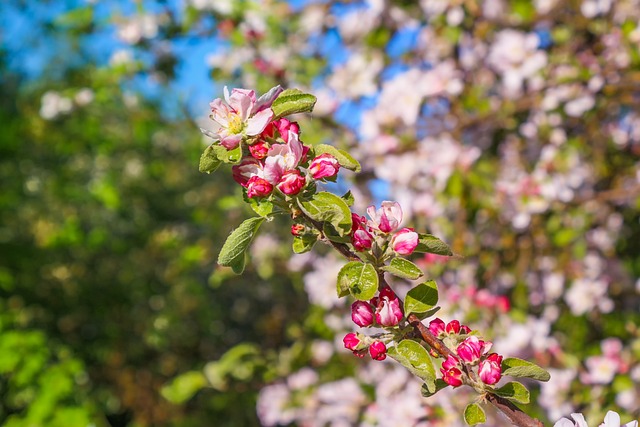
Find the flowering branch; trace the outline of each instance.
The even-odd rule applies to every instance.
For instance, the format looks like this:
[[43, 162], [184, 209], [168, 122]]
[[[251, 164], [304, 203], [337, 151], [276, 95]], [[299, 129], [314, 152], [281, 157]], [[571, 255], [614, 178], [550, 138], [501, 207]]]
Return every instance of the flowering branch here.
[[[424, 381], [423, 396], [429, 397], [446, 387], [468, 386], [506, 415], [516, 425], [524, 427], [541, 426], [540, 422], [529, 417], [510, 402], [529, 403], [529, 392], [520, 382], [509, 382], [498, 388], [497, 383], [505, 375], [531, 378], [546, 382], [550, 374], [530, 362], [489, 352], [493, 343], [479, 339], [479, 334], [456, 320], [446, 323], [436, 317], [426, 326], [421, 322], [437, 312], [438, 292], [436, 281], [428, 280], [412, 288], [402, 302], [385, 279], [385, 272], [402, 279], [415, 280], [423, 276], [421, 269], [404, 257], [416, 252], [453, 256], [450, 247], [434, 235], [418, 233], [411, 228], [401, 227], [403, 212], [398, 202], [384, 201], [379, 208], [371, 205], [367, 210], [367, 218], [351, 211], [353, 200], [350, 192], [341, 197], [318, 190], [318, 182], [335, 181], [340, 168], [360, 172], [360, 164], [346, 152], [327, 145], [307, 146], [300, 140], [300, 126], [284, 117], [291, 114], [312, 111], [316, 97], [296, 90], [284, 90], [277, 86], [258, 99], [252, 90], [243, 89], [225, 90], [225, 98], [211, 102], [211, 119], [219, 125], [215, 131], [201, 130], [214, 141], [201, 156], [200, 171], [211, 173], [225, 163], [232, 164], [233, 179], [243, 187], [245, 200], [259, 216], [246, 220], [232, 232], [220, 251], [218, 263], [230, 267], [238, 274], [244, 270], [245, 253], [263, 222], [279, 214], [288, 214], [292, 218], [293, 252], [308, 252], [318, 240], [329, 244], [349, 261], [339, 272], [337, 282], [338, 297], [352, 296], [356, 301], [351, 305], [352, 319], [357, 326], [382, 328], [386, 332], [369, 336], [351, 332], [344, 337], [344, 345], [360, 358], [368, 354], [375, 360], [383, 360], [389, 355]], [[464, 411], [465, 422], [470, 425], [486, 422], [486, 416], [478, 403], [470, 403]], [[437, 378], [434, 363], [441, 363], [441, 377]], [[428, 349], [415, 340], [416, 335], [427, 345]]]

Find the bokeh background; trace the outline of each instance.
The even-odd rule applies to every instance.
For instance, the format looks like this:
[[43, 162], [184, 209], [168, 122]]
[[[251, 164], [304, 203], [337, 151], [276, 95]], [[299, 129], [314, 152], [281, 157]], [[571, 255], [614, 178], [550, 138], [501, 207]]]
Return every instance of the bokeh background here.
[[[221, 95], [223, 86], [252, 88], [262, 93], [278, 83], [317, 94], [315, 113], [299, 118], [305, 143], [330, 143], [352, 152], [363, 164], [363, 174], [349, 174], [330, 191], [352, 187], [361, 215], [368, 204], [390, 199], [403, 203], [406, 225], [434, 233], [451, 244], [458, 258], [414, 258], [440, 286], [443, 319], [457, 318], [483, 332], [501, 354], [529, 359], [550, 370], [553, 379], [535, 390], [526, 411], [550, 424], [578, 410], [595, 426], [607, 410], [619, 411], [624, 422], [640, 418], [640, 4], [639, 0], [371, 0], [365, 1], [277, 0], [5, 0], [0, 5], [0, 421], [7, 426], [458, 426], [470, 394], [442, 392], [428, 400], [420, 396], [420, 383], [393, 362], [360, 361], [342, 349], [341, 337], [352, 329], [347, 302], [335, 296], [335, 276], [343, 262], [324, 248], [293, 256], [287, 223], [273, 221], [255, 241], [247, 270], [240, 278], [214, 263], [229, 230], [251, 215], [227, 169], [208, 176], [197, 173], [197, 162], [205, 143], [197, 127], [208, 127], [208, 102]], [[492, 418], [489, 425], [506, 425], [506, 420]], [[410, 285], [395, 283], [401, 295]]]

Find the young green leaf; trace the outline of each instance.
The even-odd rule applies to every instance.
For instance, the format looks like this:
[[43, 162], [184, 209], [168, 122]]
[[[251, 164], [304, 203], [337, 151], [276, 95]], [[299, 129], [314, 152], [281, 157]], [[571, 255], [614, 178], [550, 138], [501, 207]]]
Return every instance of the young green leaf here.
[[476, 403], [473, 403], [466, 406], [464, 413], [464, 418], [466, 423], [470, 426], [472, 426], [486, 422], [486, 416], [482, 408]]
[[530, 394], [524, 385], [518, 382], [509, 382], [503, 386], [498, 389], [494, 390], [495, 394], [517, 403], [528, 404], [530, 400]]
[[349, 190], [341, 197], [349, 207], [353, 205], [355, 201], [354, 197], [351, 191]]
[[436, 386], [435, 368], [429, 355], [426, 349], [417, 342], [409, 339], [401, 340], [395, 347], [389, 348], [387, 354], [407, 368], [415, 375], [424, 380], [427, 390], [433, 394], [437, 391]]
[[429, 253], [446, 256], [452, 256], [453, 254], [449, 246], [441, 240], [433, 235], [427, 234], [419, 234], [419, 242], [416, 248], [415, 247], [415, 252], [425, 253]]
[[323, 233], [326, 238], [333, 242], [342, 243], [350, 243], [351, 241], [350, 236], [346, 235], [341, 236], [334, 226], [327, 222], [325, 222], [323, 226]]
[[378, 288], [378, 276], [373, 264], [352, 261], [343, 266], [338, 275], [337, 288], [339, 297], [346, 295], [345, 291], [348, 290], [357, 300], [367, 301], [373, 298]]
[[314, 146], [314, 151], [316, 156], [327, 153], [331, 155], [336, 158], [341, 167], [358, 173], [362, 170], [359, 162], [346, 152], [330, 145], [323, 144], [319, 144]]
[[400, 257], [396, 257], [391, 260], [390, 264], [381, 268], [382, 270], [390, 273], [398, 277], [406, 279], [413, 280], [417, 279], [423, 275], [423, 274], [419, 267], [410, 261]]
[[287, 89], [282, 92], [274, 101], [271, 106], [271, 108], [275, 115], [274, 119], [280, 118], [292, 114], [308, 112], [312, 111], [317, 99], [314, 95], [308, 94], [296, 89]]
[[436, 379], [435, 382], [435, 391], [432, 392], [427, 384], [428, 383], [423, 384], [421, 388], [421, 393], [423, 397], [430, 397], [434, 395], [439, 391], [449, 386], [448, 385], [447, 383], [441, 379]]
[[217, 152], [215, 146], [211, 145], [206, 148], [201, 156], [199, 163], [199, 171], [205, 173], [209, 173], [213, 172], [218, 169], [222, 162], [218, 158]]
[[427, 314], [434, 308], [438, 301], [438, 291], [436, 281], [430, 280], [416, 286], [408, 292], [404, 302], [404, 311], [406, 315], [414, 313], [420, 317]]
[[244, 268], [244, 260], [245, 252], [256, 234], [259, 227], [265, 219], [261, 217], [256, 217], [245, 220], [239, 227], [232, 231], [223, 246], [218, 257], [218, 264], [231, 267], [236, 274], [240, 274]]
[[502, 363], [502, 375], [506, 375], [514, 377], [524, 377], [546, 382], [550, 379], [550, 375], [547, 371], [533, 363], [517, 358], [505, 358]]
[[247, 198], [246, 199], [249, 203], [252, 209], [259, 215], [266, 218], [273, 213], [274, 209], [274, 203], [266, 199], [256, 198]]
[[222, 155], [221, 160], [226, 163], [235, 164], [236, 164], [240, 163], [242, 156], [242, 146], [240, 143], [235, 149], [227, 151], [225, 156], [225, 154]]
[[313, 195], [311, 200], [299, 202], [299, 206], [305, 214], [314, 220], [322, 222], [328, 222], [333, 225], [339, 235], [344, 236], [350, 233], [352, 225], [351, 212], [349, 208], [343, 199], [331, 193], [325, 192], [320, 192]]
[[306, 235], [297, 237], [299, 236], [294, 237], [292, 246], [294, 253], [299, 254], [307, 252], [311, 250], [313, 246], [317, 241], [317, 236], [313, 235]]

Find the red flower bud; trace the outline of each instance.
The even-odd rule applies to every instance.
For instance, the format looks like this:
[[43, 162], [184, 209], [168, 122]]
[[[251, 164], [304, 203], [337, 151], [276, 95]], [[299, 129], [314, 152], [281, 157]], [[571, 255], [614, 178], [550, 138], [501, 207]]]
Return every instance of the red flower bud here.
[[277, 188], [285, 194], [290, 195], [294, 195], [299, 193], [304, 186], [306, 182], [305, 178], [301, 176], [299, 170], [294, 170], [285, 174], [284, 174], [277, 185]]
[[441, 370], [442, 378], [446, 383], [454, 387], [462, 386], [462, 372], [459, 368], [458, 362], [453, 356], [449, 355], [447, 359], [443, 362]]
[[273, 185], [264, 179], [257, 176], [252, 176], [247, 183], [247, 195], [249, 198], [258, 197], [263, 197], [267, 196], [271, 193], [273, 189]]
[[370, 304], [364, 301], [357, 301], [352, 304], [351, 309], [351, 317], [354, 323], [360, 327], [364, 327], [372, 325], [374, 320], [374, 312]]
[[303, 224], [297, 223], [296, 224], [292, 224], [291, 229], [291, 234], [294, 236], [299, 237], [305, 233], [306, 228]]
[[491, 385], [496, 384], [500, 380], [501, 376], [501, 368], [502, 356], [496, 353], [491, 353], [493, 354], [488, 355], [486, 359], [480, 362], [478, 369], [478, 373], [482, 381], [486, 384]]
[[364, 347], [363, 342], [358, 336], [356, 333], [347, 333], [343, 339], [344, 348], [354, 351], [360, 350]]
[[428, 327], [430, 332], [435, 336], [438, 337], [445, 332], [445, 323], [439, 318], [435, 318], [430, 322]]
[[336, 158], [329, 153], [325, 153], [312, 160], [309, 166], [308, 170], [312, 177], [317, 180], [325, 178], [330, 178], [334, 177], [338, 173], [340, 166]]
[[375, 342], [371, 344], [369, 348], [369, 352], [372, 358], [372, 359], [380, 361], [386, 359], [386, 355], [387, 349], [385, 344], [381, 341], [375, 341]]
[[264, 159], [267, 155], [268, 149], [269, 151], [269, 147], [268, 143], [263, 140], [260, 140], [255, 143], [254, 144], [249, 146], [249, 150], [252, 156], [257, 159], [260, 160]]
[[457, 320], [453, 320], [447, 324], [446, 327], [446, 332], [450, 334], [457, 334], [460, 332], [461, 326], [459, 321]]

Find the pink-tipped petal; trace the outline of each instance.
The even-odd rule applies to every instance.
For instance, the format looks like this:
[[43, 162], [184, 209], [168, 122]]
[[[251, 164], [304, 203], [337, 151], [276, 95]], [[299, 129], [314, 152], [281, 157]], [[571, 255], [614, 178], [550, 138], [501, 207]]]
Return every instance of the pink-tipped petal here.
[[273, 113], [271, 109], [266, 109], [259, 112], [252, 117], [248, 119], [247, 124], [245, 131], [247, 135], [252, 136], [258, 135], [263, 132], [273, 117]]

